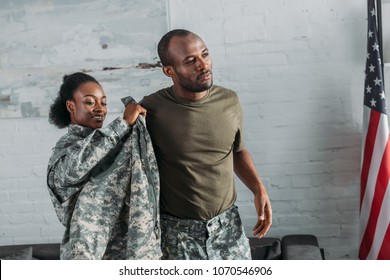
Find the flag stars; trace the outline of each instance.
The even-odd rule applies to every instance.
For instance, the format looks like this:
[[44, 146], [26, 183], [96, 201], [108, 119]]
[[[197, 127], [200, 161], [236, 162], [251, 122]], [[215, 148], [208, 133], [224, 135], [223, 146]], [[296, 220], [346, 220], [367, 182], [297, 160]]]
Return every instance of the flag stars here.
[[372, 46], [374, 51], [379, 51], [379, 45], [375, 42], [374, 46], [373, 44]]
[[380, 85], [381, 80], [377, 77], [376, 78], [374, 81], [375, 85], [381, 86]]
[[368, 17], [368, 27], [366, 33], [367, 39], [367, 43], [366, 62], [364, 72], [365, 76], [364, 85], [364, 105], [373, 110], [381, 113], [386, 115], [386, 101], [384, 88], [383, 63], [381, 59], [381, 46], [378, 41], [378, 31], [376, 26], [377, 22], [377, 11], [376, 7], [371, 4], [375, 1], [369, 0]]

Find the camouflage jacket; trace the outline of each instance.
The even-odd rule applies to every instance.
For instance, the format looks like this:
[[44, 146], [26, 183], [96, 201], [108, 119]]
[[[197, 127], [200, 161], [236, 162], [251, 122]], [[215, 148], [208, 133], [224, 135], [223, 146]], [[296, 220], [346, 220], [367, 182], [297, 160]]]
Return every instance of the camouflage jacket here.
[[47, 181], [50, 195], [57, 215], [60, 221], [66, 227], [61, 246], [61, 259], [161, 259], [159, 213], [159, 177], [157, 165], [149, 135], [146, 129], [144, 117], [139, 117], [132, 128], [121, 118], [116, 119], [104, 128], [95, 130], [77, 125], [70, 125], [67, 133], [57, 143], [48, 164]]

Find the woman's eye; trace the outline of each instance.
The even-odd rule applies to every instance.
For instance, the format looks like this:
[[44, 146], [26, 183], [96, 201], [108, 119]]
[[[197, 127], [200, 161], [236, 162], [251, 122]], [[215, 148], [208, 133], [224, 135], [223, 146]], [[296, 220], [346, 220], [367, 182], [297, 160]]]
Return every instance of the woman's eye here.
[[103, 106], [107, 106], [107, 103], [106, 102], [102, 102], [101, 105]]
[[90, 105], [94, 105], [94, 102], [92, 101], [85, 101], [85, 104]]

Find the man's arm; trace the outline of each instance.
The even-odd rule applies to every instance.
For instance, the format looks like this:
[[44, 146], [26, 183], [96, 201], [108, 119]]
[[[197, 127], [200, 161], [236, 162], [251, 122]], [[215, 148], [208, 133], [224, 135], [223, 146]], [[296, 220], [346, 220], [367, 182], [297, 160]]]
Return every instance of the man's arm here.
[[264, 236], [267, 232], [271, 226], [272, 222], [272, 209], [270, 201], [266, 190], [257, 172], [253, 161], [248, 151], [245, 148], [238, 152], [234, 152], [234, 170], [237, 175], [244, 184], [253, 192], [254, 196], [254, 202], [258, 217], [257, 222], [253, 229], [253, 235], [260, 238]]

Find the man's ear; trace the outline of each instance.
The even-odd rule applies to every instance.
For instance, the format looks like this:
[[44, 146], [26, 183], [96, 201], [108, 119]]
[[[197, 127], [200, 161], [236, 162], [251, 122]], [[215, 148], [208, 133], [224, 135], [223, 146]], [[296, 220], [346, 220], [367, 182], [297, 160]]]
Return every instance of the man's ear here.
[[70, 100], [67, 100], [66, 103], [66, 107], [70, 114], [71, 112], [71, 115], [74, 111], [74, 101]]
[[173, 75], [173, 71], [172, 66], [163, 66], [162, 71], [163, 69], [164, 74], [169, 77], [172, 77]]

